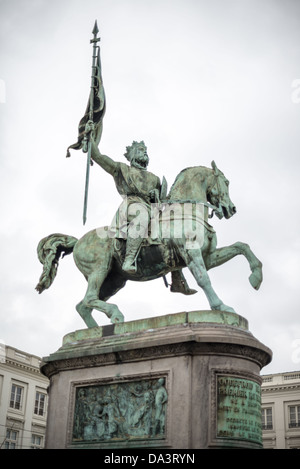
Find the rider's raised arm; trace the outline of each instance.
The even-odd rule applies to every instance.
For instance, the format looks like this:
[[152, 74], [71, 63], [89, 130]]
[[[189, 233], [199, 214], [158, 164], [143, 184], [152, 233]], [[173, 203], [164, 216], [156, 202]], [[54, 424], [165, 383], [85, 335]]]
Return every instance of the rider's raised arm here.
[[92, 139], [92, 149], [91, 156], [94, 161], [98, 164], [106, 171], [112, 175], [114, 174], [117, 168], [117, 162], [116, 162], [109, 157], [105, 155], [101, 154], [95, 142]]

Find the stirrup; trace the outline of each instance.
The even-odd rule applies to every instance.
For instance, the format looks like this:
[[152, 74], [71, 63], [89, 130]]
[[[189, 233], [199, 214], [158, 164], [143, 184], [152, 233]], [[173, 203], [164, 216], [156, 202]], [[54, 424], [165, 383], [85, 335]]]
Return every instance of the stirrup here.
[[125, 260], [122, 266], [122, 270], [128, 273], [136, 273], [137, 271], [136, 259], [134, 259], [131, 263], [130, 260]]

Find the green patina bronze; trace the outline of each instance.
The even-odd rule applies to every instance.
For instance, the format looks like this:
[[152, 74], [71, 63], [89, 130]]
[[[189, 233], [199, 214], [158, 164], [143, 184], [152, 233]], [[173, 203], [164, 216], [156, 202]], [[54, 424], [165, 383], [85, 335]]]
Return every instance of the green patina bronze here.
[[[88, 327], [94, 327], [98, 325], [91, 315], [93, 308], [103, 312], [110, 318], [112, 323], [123, 322], [124, 318], [116, 305], [107, 303], [107, 300], [123, 287], [128, 280], [137, 281], [145, 281], [165, 276], [169, 272], [174, 272], [182, 277], [181, 268], [188, 267], [199, 285], [207, 296], [211, 309], [226, 312], [234, 312], [233, 308], [224, 304], [212, 287], [207, 271], [224, 263], [241, 254], [245, 256], [249, 263], [252, 272], [249, 279], [252, 286], [258, 290], [262, 280], [262, 265], [246, 243], [237, 242], [227, 247], [217, 248], [216, 233], [208, 222], [208, 210], [205, 205], [201, 217], [195, 216], [196, 234], [198, 229], [199, 239], [196, 244], [190, 243], [191, 232], [183, 232], [181, 237], [173, 235], [177, 225], [183, 226], [184, 212], [182, 212], [182, 218], [167, 220], [171, 225], [170, 237], [151, 239], [143, 238], [136, 259], [136, 267], [134, 271], [123, 270], [126, 254], [126, 240], [122, 237], [104, 236], [104, 233], [110, 233], [110, 227], [90, 231], [80, 239], [62, 234], [53, 234], [41, 240], [38, 247], [38, 256], [44, 267], [37, 289], [40, 293], [50, 286], [55, 278], [59, 258], [62, 253], [68, 254], [73, 252], [75, 263], [88, 282], [86, 295], [76, 308]], [[213, 168], [195, 167], [184, 170], [177, 178], [170, 191], [167, 201], [178, 200], [176, 207], [185, 207], [187, 201], [193, 201], [192, 205], [212, 204], [221, 208], [220, 216], [224, 214], [227, 219], [234, 214], [235, 210], [228, 193], [228, 181], [214, 163]], [[162, 226], [167, 221], [158, 217], [159, 232], [163, 231]]]
[[165, 432], [166, 414], [168, 397], [164, 377], [160, 378], [121, 382], [115, 382], [106, 384], [87, 386], [78, 386], [75, 391], [75, 400], [72, 439], [72, 443], [86, 444], [96, 442], [107, 442], [111, 443], [141, 439], [165, 439]]
[[[168, 192], [165, 178], [160, 178], [147, 170], [149, 159], [145, 143], [135, 141], [126, 148], [125, 156], [129, 164], [116, 161], [110, 157], [101, 153], [98, 148], [102, 131], [102, 122], [105, 110], [105, 96], [102, 82], [97, 33], [97, 27], [93, 32], [93, 69], [91, 94], [86, 112], [79, 126], [78, 142], [68, 148], [81, 149], [88, 152], [87, 179], [91, 160], [111, 175], [117, 189], [123, 200], [110, 225], [89, 231], [79, 240], [72, 236], [56, 233], [43, 238], [38, 245], [38, 257], [43, 266], [43, 272], [36, 288], [39, 293], [50, 287], [55, 277], [60, 255], [73, 253], [75, 263], [88, 282], [86, 295], [75, 307], [89, 329], [98, 325], [92, 316], [93, 309], [104, 312], [113, 324], [123, 322], [124, 318], [117, 305], [108, 303], [109, 298], [123, 288], [128, 280], [135, 281], [146, 281], [162, 277], [167, 285], [166, 274], [171, 273], [172, 278], [171, 291], [189, 295], [197, 292], [190, 289], [181, 270], [186, 267], [190, 270], [200, 288], [204, 291], [211, 309], [226, 313], [234, 313], [234, 309], [224, 304], [212, 287], [208, 272], [212, 268], [219, 266], [238, 255], [243, 255], [249, 263], [251, 274], [249, 278], [251, 284], [255, 289], [259, 288], [262, 281], [262, 265], [247, 244], [238, 242], [226, 247], [217, 248], [217, 240], [215, 231], [208, 221], [214, 214], [219, 218], [228, 219], [236, 213], [236, 209], [229, 196], [229, 181], [213, 160], [211, 168], [199, 166], [183, 169]], [[85, 219], [87, 198], [85, 198]]]
[[236, 327], [243, 330], [248, 331], [248, 321], [241, 316], [234, 313], [206, 310], [200, 311], [192, 311], [147, 318], [119, 323], [113, 325], [97, 327], [79, 330], [69, 333], [63, 338], [63, 346], [75, 345], [83, 341], [88, 341], [110, 336], [118, 336], [122, 334], [126, 334], [137, 333], [147, 331], [155, 331], [155, 330], [168, 327], [169, 330], [180, 325], [205, 324], [210, 324], [230, 326]]
[[217, 438], [221, 438], [227, 440], [242, 440], [251, 441], [255, 443], [262, 444], [261, 411], [261, 389], [259, 384], [252, 380], [242, 379], [235, 376], [226, 375], [217, 377]]

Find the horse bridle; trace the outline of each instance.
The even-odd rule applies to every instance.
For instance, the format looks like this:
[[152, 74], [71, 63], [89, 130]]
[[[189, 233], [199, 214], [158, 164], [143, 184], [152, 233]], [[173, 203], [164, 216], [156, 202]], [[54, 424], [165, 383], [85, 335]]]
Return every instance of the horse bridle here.
[[204, 205], [206, 205], [213, 209], [210, 215], [208, 215], [209, 218], [213, 218], [214, 212], [220, 220], [223, 216], [223, 212], [222, 207], [219, 200], [221, 192], [221, 190], [219, 180], [219, 172], [218, 168], [214, 167], [213, 170], [215, 179], [213, 184], [212, 184], [210, 189], [208, 192], [209, 195], [211, 195], [211, 192], [216, 185], [217, 187], [217, 195], [219, 203], [219, 206], [217, 207], [213, 205], [208, 203], [204, 203]]
[[[220, 220], [223, 216], [223, 211], [220, 202], [218, 207], [208, 202], [199, 202], [198, 200], [190, 199], [168, 199], [166, 200], [161, 200], [162, 205], [167, 204], [165, 205], [170, 205], [178, 203], [188, 203], [201, 204], [211, 209], [212, 210], [211, 214], [208, 214], [208, 218], [212, 218], [215, 212], [215, 214]], [[214, 181], [209, 190], [208, 192], [210, 195], [212, 190], [216, 185], [217, 187], [217, 192], [218, 196], [220, 196], [221, 190], [219, 181], [218, 176], [219, 178], [219, 171], [217, 167], [213, 167], [213, 170], [215, 178]]]

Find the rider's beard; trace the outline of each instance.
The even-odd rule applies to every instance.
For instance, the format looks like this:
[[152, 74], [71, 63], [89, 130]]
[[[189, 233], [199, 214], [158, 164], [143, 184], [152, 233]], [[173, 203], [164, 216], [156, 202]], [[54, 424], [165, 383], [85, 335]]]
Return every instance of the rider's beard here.
[[131, 162], [131, 166], [135, 167], [139, 169], [146, 170], [148, 165], [148, 158], [146, 157], [136, 157], [138, 158], [133, 158], [133, 160]]

